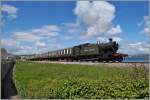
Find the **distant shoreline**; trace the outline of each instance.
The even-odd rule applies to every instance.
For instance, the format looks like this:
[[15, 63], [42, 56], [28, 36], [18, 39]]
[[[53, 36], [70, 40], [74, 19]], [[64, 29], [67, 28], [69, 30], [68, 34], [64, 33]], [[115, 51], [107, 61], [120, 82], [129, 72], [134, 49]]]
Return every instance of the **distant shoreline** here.
[[132, 57], [128, 57], [124, 58], [123, 62], [144, 62], [149, 63], [149, 56], [130, 56]]

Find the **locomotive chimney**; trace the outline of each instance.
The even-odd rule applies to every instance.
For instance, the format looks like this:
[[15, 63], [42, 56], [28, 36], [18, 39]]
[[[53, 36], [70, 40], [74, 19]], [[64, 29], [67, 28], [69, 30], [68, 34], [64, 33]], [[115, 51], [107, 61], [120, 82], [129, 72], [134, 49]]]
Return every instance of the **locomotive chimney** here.
[[100, 41], [97, 41], [97, 44], [100, 44]]
[[112, 42], [112, 38], [109, 38], [109, 42]]

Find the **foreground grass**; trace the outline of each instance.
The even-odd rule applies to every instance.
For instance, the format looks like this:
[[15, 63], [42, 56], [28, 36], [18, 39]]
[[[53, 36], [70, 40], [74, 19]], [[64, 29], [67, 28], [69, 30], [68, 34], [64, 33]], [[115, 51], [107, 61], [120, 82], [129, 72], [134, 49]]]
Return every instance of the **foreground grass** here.
[[143, 68], [139, 69], [123, 67], [115, 67], [111, 68], [103, 65], [93, 65], [89, 66], [85, 65], [74, 65], [68, 64], [70, 65], [60, 64], [47, 64], [28, 62], [17, 62], [15, 72], [14, 78], [17, 89], [22, 98], [104, 98], [144, 98], [148, 98], [148, 80], [145, 76], [145, 71]]

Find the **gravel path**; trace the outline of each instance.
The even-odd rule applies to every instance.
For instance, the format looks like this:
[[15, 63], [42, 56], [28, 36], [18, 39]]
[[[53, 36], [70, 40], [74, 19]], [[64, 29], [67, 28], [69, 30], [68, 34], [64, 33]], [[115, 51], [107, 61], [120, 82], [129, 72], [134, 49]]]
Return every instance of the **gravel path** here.
[[1, 97], [2, 95], [2, 99], [19, 99], [19, 96], [17, 95], [17, 91], [13, 82], [13, 78], [12, 80], [13, 75], [13, 71], [14, 65], [11, 65], [11, 67], [5, 77], [4, 80], [0, 81], [2, 82], [1, 90], [2, 89], [1, 91], [2, 93]]

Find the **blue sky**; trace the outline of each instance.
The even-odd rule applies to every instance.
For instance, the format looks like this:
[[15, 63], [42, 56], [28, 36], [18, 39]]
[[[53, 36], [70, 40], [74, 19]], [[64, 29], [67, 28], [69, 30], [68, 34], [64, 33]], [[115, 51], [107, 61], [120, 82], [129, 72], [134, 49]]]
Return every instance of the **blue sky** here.
[[120, 48], [118, 52], [126, 53], [130, 54], [143, 53], [148, 53], [148, 45], [149, 41], [148, 38], [150, 18], [148, 16], [148, 1], [131, 1], [133, 2], [126, 1], [122, 2], [118, 1], [112, 1], [107, 2], [103, 1], [99, 2], [99, 1], [94, 2], [82, 1], [83, 2], [67, 1], [63, 2], [63, 1], [52, 2], [52, 1], [46, 2], [42, 1], [38, 2], [28, 1], [20, 2], [15, 1], [11, 2], [2, 2], [2, 33], [1, 37], [2, 47], [4, 47], [10, 52], [14, 54], [29, 54], [40, 53], [63, 48], [70, 47], [80, 44], [88, 42], [92, 43], [96, 43], [96, 41], [105, 42], [111, 37], [115, 40], [120, 44]]

